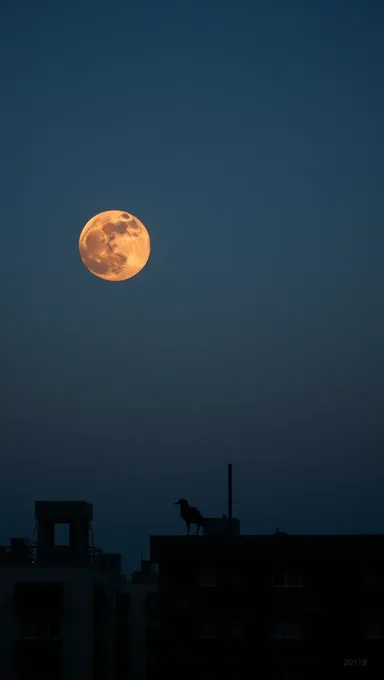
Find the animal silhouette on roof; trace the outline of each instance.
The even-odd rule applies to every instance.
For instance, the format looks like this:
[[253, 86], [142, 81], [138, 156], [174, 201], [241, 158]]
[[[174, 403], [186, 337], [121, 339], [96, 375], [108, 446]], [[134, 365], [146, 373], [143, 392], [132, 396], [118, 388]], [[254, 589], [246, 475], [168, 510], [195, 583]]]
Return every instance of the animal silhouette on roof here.
[[185, 522], [187, 526], [187, 530], [188, 536], [190, 533], [190, 525], [194, 523], [197, 527], [196, 535], [199, 535], [200, 528], [204, 526], [204, 519], [201, 514], [199, 510], [195, 507], [189, 505], [187, 500], [182, 498], [177, 501], [174, 505], [180, 505], [180, 514], [182, 518]]

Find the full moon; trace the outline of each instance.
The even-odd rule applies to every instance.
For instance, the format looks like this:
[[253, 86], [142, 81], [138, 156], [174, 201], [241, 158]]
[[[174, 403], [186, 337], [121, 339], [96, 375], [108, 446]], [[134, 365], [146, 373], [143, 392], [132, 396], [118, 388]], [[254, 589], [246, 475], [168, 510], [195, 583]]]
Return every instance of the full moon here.
[[89, 220], [84, 227], [79, 238], [79, 249], [82, 262], [91, 273], [100, 278], [110, 281], [122, 281], [133, 277], [143, 269], [149, 259], [150, 251], [150, 238], [146, 227], [134, 216], [127, 212], [116, 210], [101, 212]]

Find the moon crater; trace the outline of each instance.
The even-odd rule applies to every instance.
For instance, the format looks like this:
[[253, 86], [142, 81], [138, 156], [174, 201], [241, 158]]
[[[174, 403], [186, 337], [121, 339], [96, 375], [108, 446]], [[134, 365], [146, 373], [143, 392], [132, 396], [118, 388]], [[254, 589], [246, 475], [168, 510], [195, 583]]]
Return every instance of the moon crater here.
[[128, 279], [139, 273], [147, 263], [150, 255], [150, 238], [146, 227], [134, 216], [128, 213], [119, 211], [106, 211], [95, 216], [87, 222], [80, 235], [79, 242], [79, 249], [82, 262], [89, 271], [100, 278], [111, 281], [120, 281]]

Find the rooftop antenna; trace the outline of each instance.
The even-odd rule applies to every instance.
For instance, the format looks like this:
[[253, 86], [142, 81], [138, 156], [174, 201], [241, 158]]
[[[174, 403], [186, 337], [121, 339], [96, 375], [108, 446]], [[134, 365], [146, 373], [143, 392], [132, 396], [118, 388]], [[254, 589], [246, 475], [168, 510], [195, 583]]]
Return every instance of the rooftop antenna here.
[[232, 532], [232, 463], [229, 463], [228, 466], [228, 533], [231, 534]]

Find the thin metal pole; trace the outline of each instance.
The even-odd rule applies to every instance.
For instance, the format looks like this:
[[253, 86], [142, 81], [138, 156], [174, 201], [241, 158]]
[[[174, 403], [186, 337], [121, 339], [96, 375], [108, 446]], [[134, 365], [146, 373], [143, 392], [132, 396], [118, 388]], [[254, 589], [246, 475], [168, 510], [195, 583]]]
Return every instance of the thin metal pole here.
[[232, 526], [232, 465], [230, 462], [228, 465], [228, 525], [229, 531], [231, 534]]

